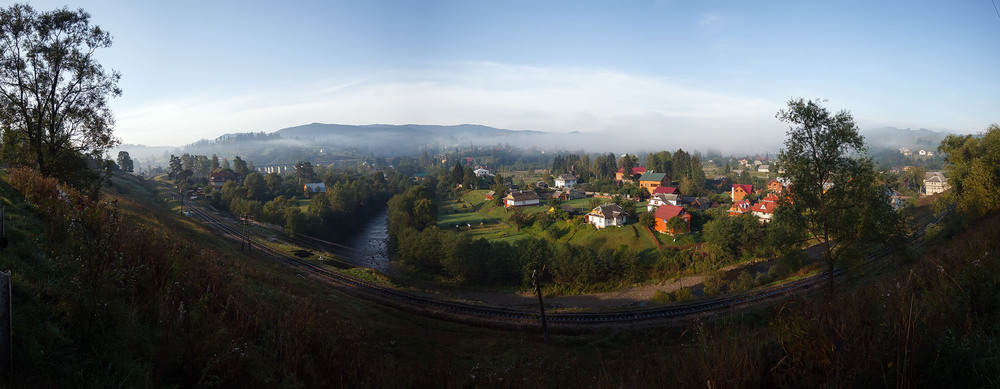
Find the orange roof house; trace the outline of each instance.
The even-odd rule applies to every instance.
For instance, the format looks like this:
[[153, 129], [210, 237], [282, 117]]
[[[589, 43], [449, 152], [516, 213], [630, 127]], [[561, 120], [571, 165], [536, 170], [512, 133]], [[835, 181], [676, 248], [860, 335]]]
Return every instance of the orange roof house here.
[[731, 197], [734, 202], [740, 201], [746, 196], [753, 193], [753, 186], [749, 184], [734, 184], [732, 188]]
[[749, 200], [739, 200], [734, 202], [728, 211], [729, 216], [738, 216], [742, 214], [750, 212], [752, 204]]
[[[662, 205], [657, 208], [654, 214], [655, 222], [654, 229], [659, 232], [673, 235], [690, 232], [691, 220], [691, 215], [685, 211], [683, 207], [670, 205]], [[667, 222], [675, 217], [679, 217], [687, 223], [687, 225], [685, 229], [681, 231], [675, 231], [667, 227]]]

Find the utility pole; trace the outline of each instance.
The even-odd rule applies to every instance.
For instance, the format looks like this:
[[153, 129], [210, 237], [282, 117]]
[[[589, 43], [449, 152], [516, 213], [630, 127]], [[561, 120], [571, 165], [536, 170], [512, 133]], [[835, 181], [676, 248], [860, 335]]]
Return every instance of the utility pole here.
[[249, 216], [246, 214], [241, 215], [242, 223], [242, 228], [241, 245], [240, 250], [242, 251], [245, 245], [248, 251], [251, 251], [252, 248], [249, 236], [250, 231], [249, 230]]
[[5, 232], [5, 209], [2, 203], [2, 198], [0, 198], [0, 253], [3, 253], [4, 249], [8, 246], [8, 241]]
[[538, 297], [540, 311], [540, 315], [545, 342], [548, 343], [549, 341], [549, 334], [548, 334], [544, 308], [540, 286], [538, 271], [534, 269], [532, 276], [534, 283], [535, 293]]

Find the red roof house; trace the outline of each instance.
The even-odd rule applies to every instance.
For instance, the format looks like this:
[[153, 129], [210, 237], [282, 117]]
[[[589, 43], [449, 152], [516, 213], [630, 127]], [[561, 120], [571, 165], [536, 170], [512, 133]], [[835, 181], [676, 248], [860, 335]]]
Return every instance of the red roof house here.
[[749, 184], [734, 184], [732, 188], [731, 197], [734, 202], [742, 200], [746, 196], [753, 193], [753, 186]]

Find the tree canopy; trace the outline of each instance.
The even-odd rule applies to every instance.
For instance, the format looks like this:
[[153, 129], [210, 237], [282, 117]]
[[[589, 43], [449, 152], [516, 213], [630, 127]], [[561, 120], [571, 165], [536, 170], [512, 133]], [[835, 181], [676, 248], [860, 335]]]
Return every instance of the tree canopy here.
[[792, 211], [784, 214], [802, 218], [796, 222], [804, 226], [806, 231], [819, 241], [828, 270], [831, 294], [833, 289], [833, 268], [840, 258], [858, 258], [876, 249], [901, 233], [901, 219], [892, 209], [888, 200], [889, 192], [883, 184], [884, 178], [875, 170], [873, 162], [865, 155], [867, 149], [851, 114], [845, 110], [833, 113], [821, 105], [822, 101], [792, 100], [788, 101], [788, 109], [779, 111], [776, 118], [790, 125], [784, 147], [777, 156], [785, 176], [791, 183], [790, 196], [783, 196], [781, 207], [790, 207]]
[[942, 142], [938, 149], [940, 153], [946, 154], [949, 184], [952, 188], [950, 192], [950, 198], [957, 202], [959, 210], [971, 219], [975, 219], [1000, 209], [1000, 193], [996, 190], [1000, 180], [1000, 125], [991, 124], [986, 132], [978, 136], [966, 135], [948, 135]]
[[81, 178], [81, 171], [88, 171], [84, 155], [94, 152], [101, 153], [119, 142], [113, 135], [114, 118], [107, 101], [122, 94], [117, 85], [120, 73], [105, 70], [95, 57], [96, 50], [111, 47], [111, 35], [97, 26], [90, 26], [90, 15], [81, 9], [75, 10], [65, 8], [40, 13], [28, 5], [16, 4], [0, 10], [0, 121], [3, 133], [3, 155], [6, 163], [36, 167], [45, 175], [53, 175], [75, 184], [87, 184], [87, 177]]

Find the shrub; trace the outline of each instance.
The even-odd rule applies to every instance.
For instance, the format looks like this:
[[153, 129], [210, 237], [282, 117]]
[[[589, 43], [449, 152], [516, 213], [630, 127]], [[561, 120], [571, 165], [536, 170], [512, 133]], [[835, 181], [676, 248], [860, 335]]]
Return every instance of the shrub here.
[[688, 288], [681, 288], [672, 293], [674, 301], [680, 302], [687, 301], [693, 299], [694, 295], [692, 291]]
[[674, 300], [674, 296], [672, 294], [664, 292], [660, 290], [657, 290], [650, 299], [651, 302], [659, 304], [663, 304], [671, 302]]

